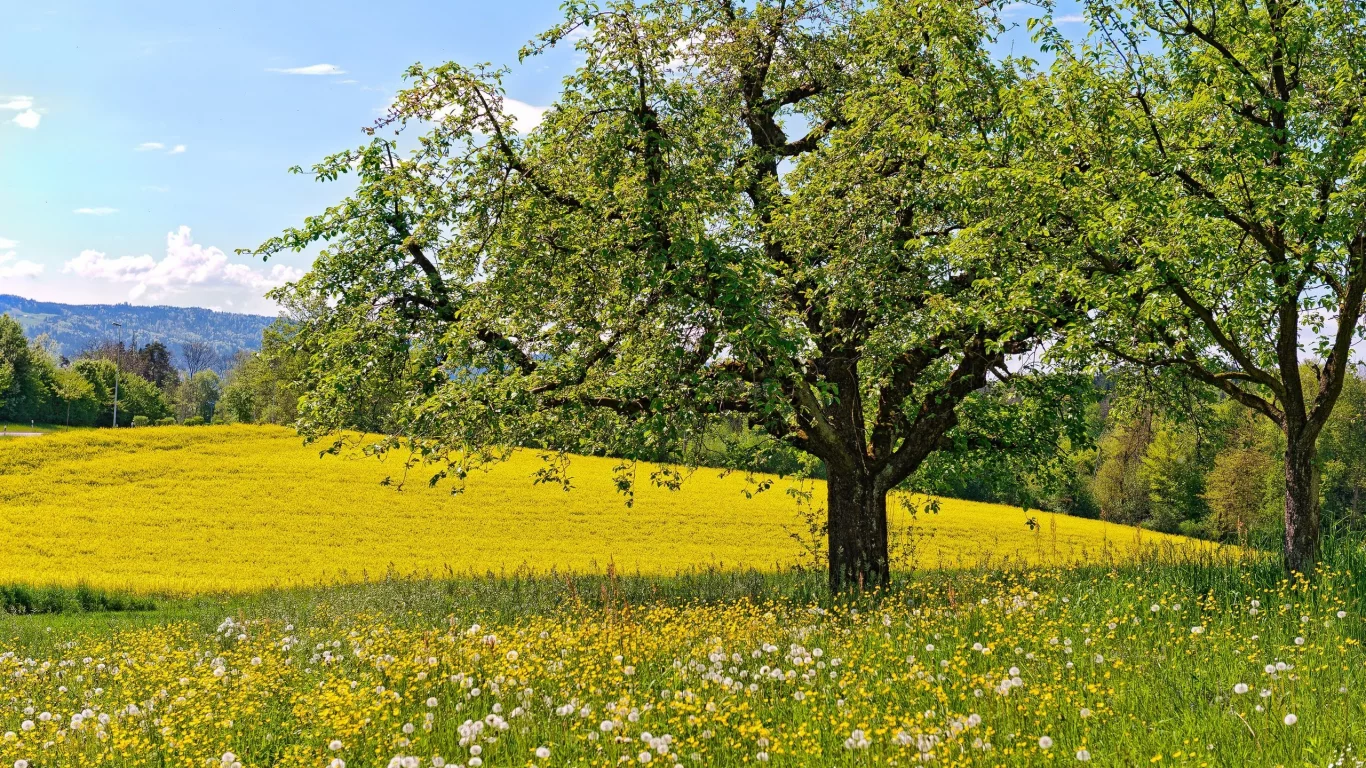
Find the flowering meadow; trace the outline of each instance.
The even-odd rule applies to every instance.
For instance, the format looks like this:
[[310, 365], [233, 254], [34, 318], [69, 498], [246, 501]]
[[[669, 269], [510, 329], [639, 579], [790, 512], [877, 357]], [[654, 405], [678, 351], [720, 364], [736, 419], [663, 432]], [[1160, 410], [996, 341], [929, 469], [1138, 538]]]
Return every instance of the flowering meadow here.
[[819, 595], [819, 575], [719, 575], [689, 583], [666, 579], [399, 581], [214, 600], [169, 602], [153, 615], [0, 618], [0, 766], [255, 766], [370, 767], [862, 765], [1358, 765], [1354, 751], [1366, 742], [1366, 672], [1359, 574], [1339, 566], [1309, 582], [1280, 581], [1272, 565], [1150, 563], [1130, 567], [924, 573], [854, 603], [833, 603]]
[[[427, 473], [416, 469], [402, 490], [380, 484], [386, 476], [403, 479], [398, 460], [325, 456], [283, 427], [230, 426], [84, 430], [0, 443], [0, 582], [79, 585], [108, 589], [187, 594], [326, 584], [379, 578], [390, 572], [424, 576], [560, 570], [603, 573], [611, 563], [619, 572], [666, 575], [697, 568], [774, 570], [799, 563], [805, 550], [792, 536], [804, 530], [787, 482], [772, 478], [772, 489], [746, 497], [755, 485], [739, 473], [721, 477], [716, 470], [696, 470], [677, 492], [654, 487], [641, 466], [634, 506], [629, 508], [613, 482], [614, 459], [578, 457], [570, 464], [573, 490], [531, 481], [542, 460], [533, 452], [521, 452], [489, 472], [472, 475], [463, 494], [451, 495], [449, 486], [427, 487]], [[1189, 540], [1073, 517], [945, 499], [939, 514], [899, 515], [899, 538], [915, 547], [915, 561], [931, 567], [958, 567], [1010, 562], [1072, 563], [1124, 558], [1150, 546], [1197, 547]], [[807, 489], [822, 499], [824, 486], [814, 481]]]

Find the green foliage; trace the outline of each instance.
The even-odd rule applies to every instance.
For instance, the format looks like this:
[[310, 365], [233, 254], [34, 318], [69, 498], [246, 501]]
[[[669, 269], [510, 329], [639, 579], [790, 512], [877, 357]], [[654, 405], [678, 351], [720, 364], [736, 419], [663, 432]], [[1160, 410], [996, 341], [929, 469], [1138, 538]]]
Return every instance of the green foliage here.
[[158, 607], [152, 598], [114, 593], [82, 585], [72, 588], [56, 586], [33, 587], [21, 584], [0, 584], [0, 613], [17, 614], [58, 614], [135, 611], [153, 611]]
[[220, 403], [220, 409], [228, 422], [290, 425], [298, 418], [298, 400], [305, 373], [306, 357], [290, 344], [296, 327], [282, 318], [264, 331], [261, 352], [245, 351], [239, 354], [228, 372]]
[[181, 422], [183, 426], [203, 426], [208, 423], [202, 416], [197, 415], [186, 418]]
[[171, 409], [163, 393], [151, 383], [134, 373], [118, 371], [114, 363], [107, 360], [82, 359], [73, 364], [72, 369], [84, 378], [91, 386], [93, 399], [99, 406], [93, 424], [100, 426], [112, 424], [116, 379], [117, 383], [119, 426], [130, 426], [134, 416], [142, 415], [154, 420], [171, 415]]
[[154, 421], [155, 426], [172, 426], [177, 423], [174, 417], [167, 417], [159, 418]]
[[131, 422], [131, 426], [136, 427], [143, 427], [151, 425], [152, 421], [148, 416], [139, 414], [134, 416]]

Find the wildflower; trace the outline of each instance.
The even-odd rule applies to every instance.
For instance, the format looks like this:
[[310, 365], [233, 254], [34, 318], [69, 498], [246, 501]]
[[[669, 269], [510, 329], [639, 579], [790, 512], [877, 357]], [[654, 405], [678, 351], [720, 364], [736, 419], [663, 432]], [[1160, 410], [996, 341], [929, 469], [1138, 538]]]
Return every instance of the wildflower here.
[[1249, 688], [1246, 684], [1241, 682], [1236, 684], [1233, 688], [1234, 693], [1239, 695], [1244, 694], [1248, 692]]
[[1284, 724], [1288, 726], [1292, 726], [1296, 724], [1298, 720], [1297, 716], [1293, 713], [1287, 713], [1283, 719]]
[[1039, 747], [1044, 750], [1051, 749], [1053, 745], [1053, 740], [1048, 736], [1041, 736], [1038, 741]]
[[1091, 758], [1089, 751], [1084, 748], [1077, 750], [1076, 757], [1077, 761], [1084, 762], [1089, 762]]
[[866, 749], [870, 743], [862, 729], [854, 729], [850, 737], [845, 740], [844, 744], [845, 748], [850, 750], [859, 749]]
[[341, 758], [335, 758], [328, 763], [328, 768], [346, 768], [346, 763]]
[[328, 746], [330, 750], [335, 751], [341, 750], [344, 746], [340, 740], [332, 740]]
[[513, 662], [517, 661], [519, 655], [516, 650], [509, 650], [506, 655], [506, 657], [509, 662]]
[[550, 752], [549, 748], [544, 746], [540, 746], [535, 750], [535, 754], [537, 758], [542, 760], [550, 758]]
[[637, 757], [638, 761], [642, 764], [646, 764], [652, 761], [653, 757], [653, 753], [646, 751], [641, 751]]
[[1342, 619], [1346, 618], [1347, 614], [1345, 610], [1339, 610], [1336, 614], [1337, 618]]
[[1202, 634], [1205, 630], [1204, 626], [1197, 625], [1191, 628], [1191, 634]]
[[1079, 713], [1080, 717], [1084, 719], [1090, 717], [1092, 713], [1090, 709], [1084, 707], [1081, 708]]

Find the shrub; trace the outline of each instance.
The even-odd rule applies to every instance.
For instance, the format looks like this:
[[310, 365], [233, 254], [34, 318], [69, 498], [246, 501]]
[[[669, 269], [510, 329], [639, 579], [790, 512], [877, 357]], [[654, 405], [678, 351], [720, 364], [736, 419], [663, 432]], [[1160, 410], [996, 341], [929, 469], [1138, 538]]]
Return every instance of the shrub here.
[[133, 417], [131, 424], [134, 427], [143, 427], [150, 426], [151, 421], [146, 415], [137, 415]]
[[73, 589], [57, 586], [35, 588], [20, 584], [0, 584], [0, 613], [19, 614], [50, 614], [94, 612], [141, 611], [154, 610], [156, 606], [152, 599], [111, 593], [81, 585]]
[[172, 426], [177, 423], [174, 417], [166, 417], [158, 419], [154, 422], [155, 426]]
[[206, 424], [205, 419], [201, 416], [191, 416], [183, 421], [183, 426], [202, 426]]

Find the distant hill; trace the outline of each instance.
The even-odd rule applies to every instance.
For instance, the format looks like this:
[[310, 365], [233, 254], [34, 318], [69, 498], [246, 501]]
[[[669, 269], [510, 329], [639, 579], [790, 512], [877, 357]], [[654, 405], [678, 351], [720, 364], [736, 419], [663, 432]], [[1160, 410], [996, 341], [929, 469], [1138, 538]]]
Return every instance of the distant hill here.
[[131, 343], [135, 335], [138, 346], [160, 340], [175, 353], [184, 342], [208, 342], [226, 360], [239, 349], [259, 349], [263, 329], [276, 319], [268, 316], [220, 312], [208, 309], [164, 306], [137, 306], [126, 304], [77, 305], [37, 301], [0, 293], [0, 314], [8, 314], [23, 326], [29, 339], [46, 333], [58, 344], [61, 355], [73, 356], [89, 346], [103, 340], [118, 339], [120, 329], [112, 326], [112, 322], [121, 322], [124, 341]]

